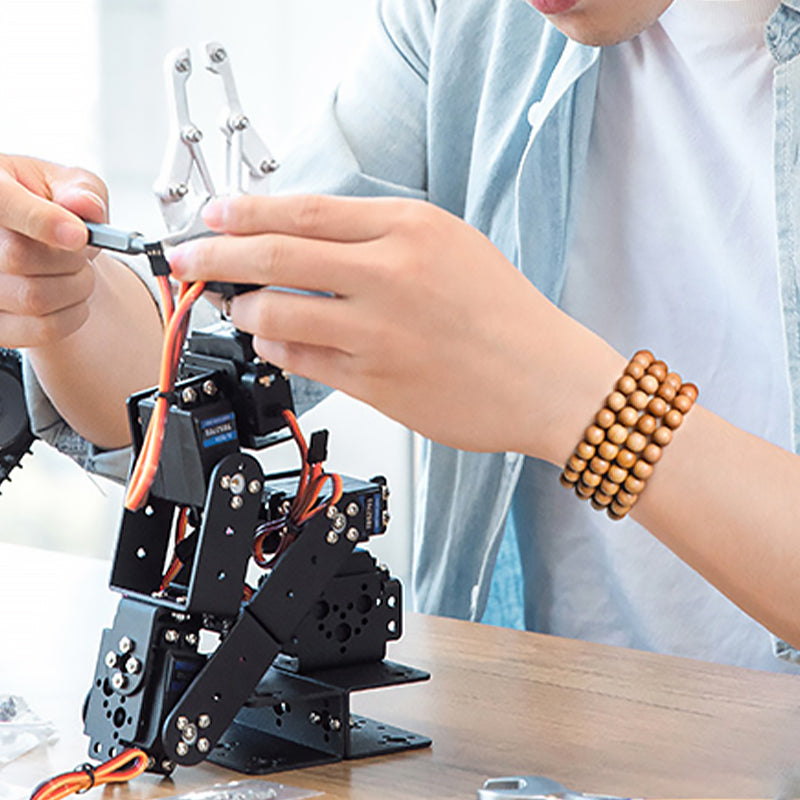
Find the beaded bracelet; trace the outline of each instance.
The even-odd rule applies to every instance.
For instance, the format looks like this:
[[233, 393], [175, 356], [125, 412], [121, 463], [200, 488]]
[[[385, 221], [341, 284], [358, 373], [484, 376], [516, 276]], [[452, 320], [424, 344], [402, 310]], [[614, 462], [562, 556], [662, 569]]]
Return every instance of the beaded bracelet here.
[[592, 422], [565, 465], [560, 477], [560, 484], [575, 491], [580, 498], [589, 500], [595, 509], [604, 511], [614, 520], [622, 519], [636, 503], [662, 454], [697, 398], [699, 389], [692, 383], [683, 383], [679, 375], [669, 371], [665, 362], [656, 360], [651, 352], [642, 349], [635, 354]]

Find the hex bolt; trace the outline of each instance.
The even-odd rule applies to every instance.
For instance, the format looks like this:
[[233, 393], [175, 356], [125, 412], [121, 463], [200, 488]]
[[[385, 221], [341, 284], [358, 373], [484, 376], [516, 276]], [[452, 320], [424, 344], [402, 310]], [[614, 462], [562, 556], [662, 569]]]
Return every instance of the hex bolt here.
[[171, 644], [176, 643], [179, 639], [179, 634], [177, 630], [173, 629], [166, 629], [164, 636], [166, 642]]
[[357, 528], [352, 527], [347, 530], [346, 537], [350, 542], [357, 542], [359, 539], [359, 532]]
[[133, 642], [128, 636], [124, 636], [119, 640], [118, 645], [119, 651], [124, 654], [131, 652], [134, 648]]
[[186, 756], [189, 751], [189, 746], [183, 741], [179, 741], [176, 745], [175, 749], [178, 756]]
[[133, 656], [127, 658], [125, 665], [125, 671], [130, 675], [134, 675], [139, 673], [141, 669], [142, 665], [140, 660]]
[[120, 690], [124, 688], [127, 684], [127, 678], [122, 672], [118, 671], [112, 675], [111, 680], [111, 684], [112, 688], [116, 690]]
[[326, 542], [331, 545], [335, 545], [338, 542], [339, 538], [338, 534], [334, 530], [329, 530], [326, 536]]
[[182, 401], [186, 404], [191, 404], [195, 403], [198, 399], [198, 395], [197, 390], [190, 386], [183, 389], [181, 396]]
[[354, 502], [350, 502], [346, 508], [346, 512], [347, 516], [352, 517], [357, 515], [360, 509], [359, 503]]
[[205, 713], [199, 715], [197, 722], [199, 728], [204, 729], [210, 727], [211, 723], [211, 718], [209, 714]]
[[177, 718], [175, 723], [176, 727], [179, 731], [183, 731], [189, 723], [188, 717], [182, 715]]
[[258, 494], [261, 490], [261, 482], [257, 480], [251, 480], [248, 485], [248, 491], [252, 494]]
[[242, 508], [244, 504], [244, 501], [241, 495], [236, 495], [231, 498], [230, 503], [230, 507], [234, 510], [238, 510]]
[[109, 651], [106, 655], [104, 659], [105, 664], [108, 668], [112, 669], [117, 666], [118, 660], [117, 654], [113, 651]]
[[218, 387], [216, 385], [211, 379], [205, 381], [202, 385], [202, 389], [204, 393], [208, 396], [215, 396], [218, 391]]
[[209, 739], [203, 737], [198, 740], [197, 745], [198, 752], [205, 753], [209, 752], [211, 745]]

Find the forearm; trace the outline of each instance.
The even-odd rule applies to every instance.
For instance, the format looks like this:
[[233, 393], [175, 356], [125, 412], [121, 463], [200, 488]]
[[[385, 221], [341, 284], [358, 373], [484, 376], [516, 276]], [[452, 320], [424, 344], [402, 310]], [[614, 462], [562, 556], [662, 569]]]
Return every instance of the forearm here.
[[157, 383], [162, 331], [157, 308], [147, 289], [130, 269], [104, 254], [95, 259], [95, 287], [89, 302], [89, 318], [77, 331], [62, 340], [26, 350], [32, 365], [46, 393], [65, 420], [82, 436], [102, 448], [111, 449], [127, 445], [130, 441], [125, 405], [126, 398], [132, 393]]

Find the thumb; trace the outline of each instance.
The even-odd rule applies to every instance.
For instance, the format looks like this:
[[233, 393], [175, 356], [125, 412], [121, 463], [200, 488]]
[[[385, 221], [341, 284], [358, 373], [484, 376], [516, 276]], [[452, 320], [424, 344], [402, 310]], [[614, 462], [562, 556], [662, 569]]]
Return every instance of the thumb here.
[[108, 222], [108, 191], [103, 181], [95, 175], [87, 171], [75, 168], [71, 169], [62, 168], [49, 176], [49, 182], [52, 195], [52, 200], [82, 219], [94, 222]]

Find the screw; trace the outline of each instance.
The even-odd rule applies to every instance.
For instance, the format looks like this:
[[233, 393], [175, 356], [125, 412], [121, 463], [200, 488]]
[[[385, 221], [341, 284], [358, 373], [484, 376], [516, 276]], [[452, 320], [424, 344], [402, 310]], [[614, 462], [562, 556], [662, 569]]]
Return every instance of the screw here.
[[192, 404], [196, 402], [198, 398], [198, 393], [194, 388], [190, 386], [182, 390], [181, 397], [182, 401], [187, 404]]
[[197, 726], [192, 723], [187, 723], [182, 730], [182, 737], [183, 741], [190, 745], [194, 743], [197, 739], [198, 733]]
[[188, 717], [184, 716], [179, 716], [176, 720], [176, 727], [179, 731], [183, 731], [189, 723]]
[[163, 759], [161, 762], [161, 769], [167, 773], [171, 773], [175, 768], [175, 763], [168, 759]]
[[239, 115], [231, 119], [230, 125], [233, 130], [242, 131], [249, 127], [249, 119], [243, 115]]
[[314, 711], [309, 713], [308, 719], [311, 724], [316, 725], [320, 724], [321, 720], [321, 715]]
[[338, 542], [339, 538], [338, 534], [334, 530], [329, 530], [326, 536], [326, 542], [331, 545], [335, 545]]
[[125, 636], [119, 640], [118, 645], [119, 651], [124, 654], [126, 654], [130, 652], [134, 649], [134, 645], [132, 641], [129, 637]]
[[229, 475], [223, 475], [220, 479], [220, 488], [227, 491], [230, 487], [231, 479]]
[[176, 200], [180, 200], [188, 194], [189, 190], [187, 184], [176, 184], [168, 187], [168, 193], [171, 199]]
[[204, 729], [208, 728], [211, 724], [211, 719], [210, 715], [204, 713], [199, 716], [197, 723], [199, 728]]
[[346, 537], [350, 542], [357, 542], [359, 539], [359, 532], [357, 528], [352, 527], [347, 530]]
[[109, 651], [106, 655], [104, 661], [107, 667], [111, 669], [117, 666], [118, 661], [117, 654], [113, 651]]
[[226, 59], [227, 55], [226, 51], [221, 47], [217, 47], [210, 55], [211, 60], [216, 63], [220, 63]]
[[341, 728], [341, 721], [336, 718], [331, 718], [329, 722], [330, 729], [334, 731], [339, 731]]
[[218, 389], [216, 385], [211, 379], [205, 381], [202, 385], [202, 389], [205, 394], [209, 396], [213, 396], [217, 394]]
[[261, 485], [260, 481], [256, 480], [252, 480], [248, 485], [248, 491], [252, 494], [258, 494], [261, 490]]
[[176, 746], [176, 753], [180, 756], [186, 756], [189, 751], [189, 747], [184, 741], [179, 741]]
[[391, 518], [391, 514], [387, 511], [383, 511], [382, 514], [382, 523], [384, 527], [387, 526]]
[[197, 128], [193, 126], [187, 126], [182, 133], [182, 137], [186, 142], [195, 144], [200, 142], [203, 137], [202, 132]]
[[176, 643], [179, 639], [179, 634], [177, 630], [173, 629], [169, 629], [165, 631], [164, 637], [166, 642], [171, 644]]
[[198, 638], [197, 634], [191, 632], [186, 634], [185, 639], [186, 643], [193, 648], [198, 642]]
[[135, 656], [130, 656], [125, 663], [125, 670], [128, 674], [133, 675], [137, 674], [141, 669], [142, 665], [140, 661]]
[[339, 513], [339, 509], [334, 505], [332, 504], [328, 506], [326, 511], [326, 515], [328, 519], [334, 519]]
[[203, 737], [198, 740], [197, 744], [197, 748], [199, 752], [203, 753], [207, 753], [210, 749], [211, 745], [209, 739]]
[[187, 58], [183, 58], [176, 61], [174, 67], [177, 72], [182, 73], [188, 72], [190, 68], [190, 63]]
[[111, 679], [111, 683], [112, 687], [116, 690], [120, 690], [126, 687], [127, 682], [127, 678], [122, 672], [118, 671], [112, 675]]
[[262, 173], [268, 174], [277, 170], [279, 165], [277, 161], [273, 159], [262, 161], [259, 167]]
[[234, 510], [241, 509], [244, 504], [243, 498], [239, 495], [236, 495], [231, 498], [230, 503], [230, 507]]
[[357, 502], [352, 502], [347, 505], [346, 510], [346, 514], [351, 517], [356, 516], [360, 509], [360, 507]]
[[288, 514], [291, 508], [291, 502], [288, 500], [286, 500], [281, 503], [280, 508], [280, 512], [284, 515]]

